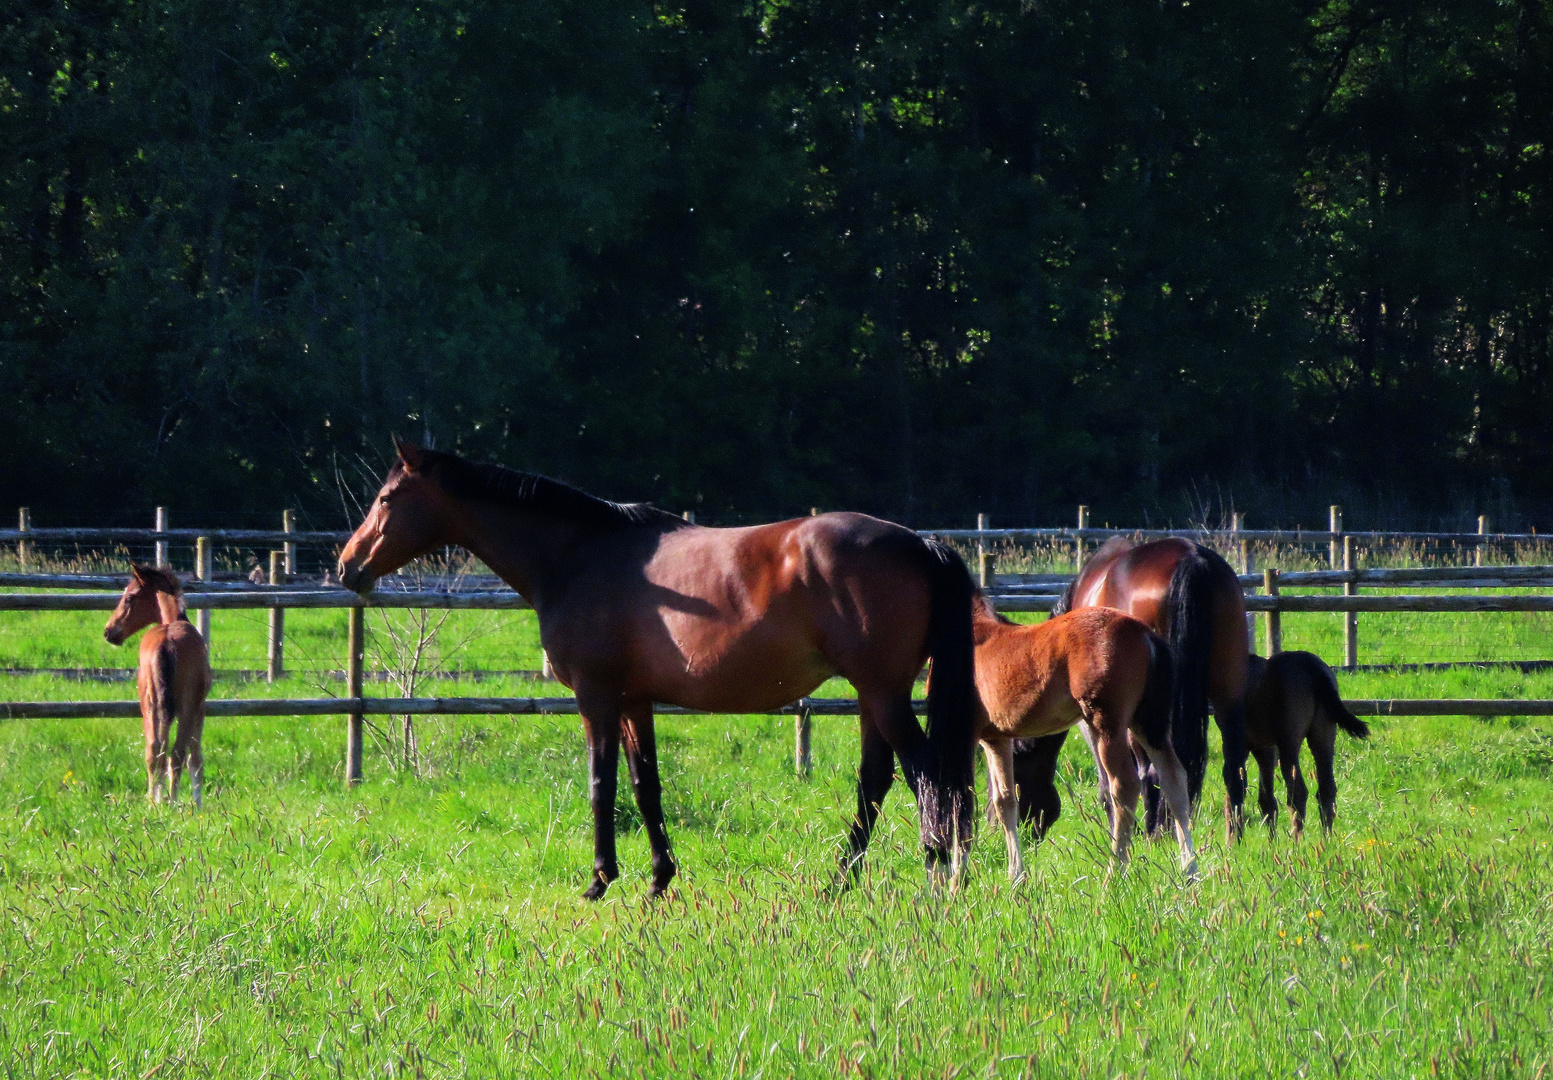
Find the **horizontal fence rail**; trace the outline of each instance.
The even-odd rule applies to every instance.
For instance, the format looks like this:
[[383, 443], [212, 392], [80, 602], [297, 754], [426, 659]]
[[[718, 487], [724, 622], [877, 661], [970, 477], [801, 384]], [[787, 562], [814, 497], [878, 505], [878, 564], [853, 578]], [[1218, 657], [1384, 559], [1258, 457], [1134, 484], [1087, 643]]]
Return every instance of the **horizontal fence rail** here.
[[[575, 697], [468, 697], [412, 698], [347, 697], [343, 698], [273, 699], [214, 699], [207, 702], [208, 717], [262, 717], [342, 715], [578, 715]], [[1348, 699], [1343, 703], [1358, 716], [1444, 716], [1553, 715], [1553, 699]], [[0, 702], [0, 719], [93, 719], [140, 718], [139, 704], [133, 701]], [[777, 709], [737, 714], [767, 716], [859, 715], [857, 699], [807, 698]], [[728, 715], [676, 706], [654, 705], [655, 716], [680, 716]], [[925, 714], [926, 701], [913, 701], [914, 712]]]

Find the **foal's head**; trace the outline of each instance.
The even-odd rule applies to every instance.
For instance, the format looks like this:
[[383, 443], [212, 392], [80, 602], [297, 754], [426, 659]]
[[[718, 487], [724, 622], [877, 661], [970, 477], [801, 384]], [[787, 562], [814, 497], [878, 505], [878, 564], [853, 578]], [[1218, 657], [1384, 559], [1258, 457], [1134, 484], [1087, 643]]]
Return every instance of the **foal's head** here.
[[394, 437], [398, 457], [363, 522], [350, 537], [338, 561], [338, 574], [341, 584], [365, 596], [377, 579], [451, 542], [446, 530], [451, 514], [448, 497], [432, 473], [436, 455]]
[[170, 572], [132, 563], [130, 581], [104, 629], [104, 639], [116, 647], [144, 627], [163, 621], [163, 607], [158, 595], [170, 597], [174, 606], [181, 611], [181, 584], [178, 578]]

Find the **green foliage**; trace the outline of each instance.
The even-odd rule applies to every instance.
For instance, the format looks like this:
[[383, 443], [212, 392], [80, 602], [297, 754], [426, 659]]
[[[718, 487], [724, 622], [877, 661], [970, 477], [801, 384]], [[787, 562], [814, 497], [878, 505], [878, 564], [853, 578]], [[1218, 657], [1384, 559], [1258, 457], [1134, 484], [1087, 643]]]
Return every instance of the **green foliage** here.
[[0, 501], [30, 503], [42, 519], [99, 521], [161, 502], [195, 515], [301, 503], [335, 524], [341, 493], [382, 464], [389, 428], [576, 481], [618, 498], [650, 498], [728, 520], [846, 505], [923, 523], [993, 514], [1064, 521], [1077, 500], [1114, 519], [1197, 514], [1217, 496], [1266, 517], [1313, 521], [1328, 497], [1406, 518], [1491, 508], [1499, 524], [1548, 505], [1550, 267], [1548, 117], [1553, 114], [1553, 11], [1547, 3], [1074, 3], [835, 5], [431, 4], [92, 0], [72, 5], [15, 5], [0, 17], [0, 371], [16, 403], [0, 458]]

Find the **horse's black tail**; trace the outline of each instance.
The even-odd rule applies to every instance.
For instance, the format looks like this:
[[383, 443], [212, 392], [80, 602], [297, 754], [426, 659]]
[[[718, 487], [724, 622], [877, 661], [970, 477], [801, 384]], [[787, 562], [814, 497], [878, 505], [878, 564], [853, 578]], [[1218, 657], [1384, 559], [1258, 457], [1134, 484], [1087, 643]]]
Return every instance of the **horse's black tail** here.
[[1370, 730], [1367, 724], [1349, 711], [1341, 700], [1335, 677], [1325, 664], [1321, 663], [1315, 679], [1313, 692], [1317, 706], [1334, 722], [1353, 737], [1363, 739], [1369, 736]]
[[1147, 638], [1149, 649], [1149, 664], [1143, 693], [1135, 710], [1133, 725], [1150, 746], [1162, 746], [1170, 737], [1171, 710], [1174, 697], [1175, 667], [1169, 644], [1158, 635], [1150, 632]]
[[1221, 555], [1195, 542], [1189, 553], [1178, 562], [1166, 592], [1164, 606], [1169, 622], [1169, 640], [1176, 664], [1170, 726], [1172, 745], [1187, 774], [1189, 794], [1194, 803], [1200, 794], [1206, 772], [1210, 661], [1214, 642], [1213, 611], [1216, 590], [1229, 587], [1238, 594], [1240, 587], [1237, 575]]
[[974, 826], [975, 809], [973, 757], [976, 738], [972, 599], [975, 586], [961, 556], [939, 541], [927, 540], [931, 593], [928, 652], [933, 667], [927, 697], [927, 740], [937, 791], [921, 793], [924, 839], [932, 847], [947, 849], [953, 839], [968, 841]]

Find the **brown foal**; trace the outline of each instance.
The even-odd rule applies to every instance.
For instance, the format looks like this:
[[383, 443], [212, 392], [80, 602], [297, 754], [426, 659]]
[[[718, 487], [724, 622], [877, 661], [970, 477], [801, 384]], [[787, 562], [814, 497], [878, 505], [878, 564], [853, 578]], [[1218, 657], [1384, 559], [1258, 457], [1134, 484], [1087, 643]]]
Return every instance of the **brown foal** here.
[[[652, 853], [652, 896], [664, 892], [676, 870], [664, 824], [653, 715], [655, 701], [723, 714], [762, 712], [796, 701], [837, 673], [849, 679], [858, 692], [862, 749], [857, 810], [841, 865], [852, 874], [861, 859], [898, 759], [921, 812], [921, 835], [934, 875], [958, 873], [974, 822], [972, 785], [974, 745], [970, 578], [958, 555], [899, 526], [859, 514], [827, 514], [747, 528], [701, 528], [647, 505], [610, 503], [550, 479], [398, 443], [398, 461], [338, 561], [340, 583], [365, 595], [378, 578], [448, 544], [467, 548], [533, 605], [553, 672], [576, 696], [588, 745], [595, 856], [588, 898], [598, 898], [618, 875], [614, 811], [618, 755], [622, 745]], [[935, 670], [925, 734], [912, 711], [913, 680], [929, 658]]]
[[[143, 721], [149, 799], [157, 803], [176, 800], [180, 774], [187, 765], [195, 806], [202, 806], [203, 766], [201, 743], [206, 701], [212, 681], [206, 642], [186, 616], [179, 579], [169, 572], [133, 564], [131, 580], [104, 629], [104, 638], [116, 647], [143, 628], [148, 628], [139, 647], [138, 692]], [[178, 721], [176, 740], [168, 747], [173, 719]]]
[[974, 600], [975, 676], [981, 706], [978, 733], [987, 760], [990, 799], [994, 801], [1006, 838], [1011, 879], [1017, 882], [1026, 876], [1017, 831], [1019, 808], [1013, 757], [1014, 739], [1048, 736], [1080, 724], [1088, 728], [1107, 787], [1111, 809], [1112, 853], [1116, 867], [1126, 866], [1140, 789], [1136, 750], [1152, 761], [1176, 827], [1183, 870], [1195, 875], [1195, 857], [1189, 824], [1190, 809], [1186, 771], [1172, 747], [1168, 728], [1173, 665], [1167, 643], [1140, 621], [1112, 608], [1088, 607], [1033, 625], [1016, 625], [995, 614], [980, 594]]

